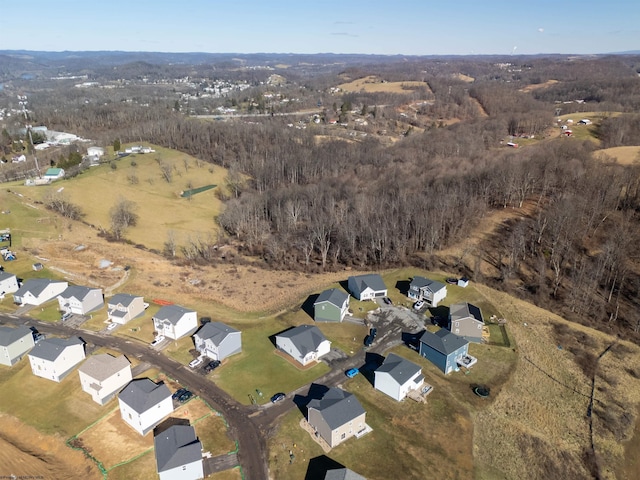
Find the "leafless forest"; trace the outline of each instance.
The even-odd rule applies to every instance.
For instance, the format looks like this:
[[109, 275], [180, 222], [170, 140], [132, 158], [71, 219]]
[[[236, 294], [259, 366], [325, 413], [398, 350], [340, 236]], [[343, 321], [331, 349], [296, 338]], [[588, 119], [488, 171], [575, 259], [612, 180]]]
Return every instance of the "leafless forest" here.
[[[239, 68], [230, 60], [174, 65], [154, 59], [117, 65], [83, 64], [75, 66], [92, 81], [115, 85], [108, 89], [76, 88], [77, 81], [49, 80], [51, 73], [38, 71], [28, 80], [11, 74], [28, 66], [9, 64], [2, 68], [6, 86], [0, 95], [11, 106], [15, 90], [28, 92], [35, 123], [94, 139], [100, 144], [147, 142], [176, 149], [229, 169], [224, 212], [214, 220], [244, 255], [258, 257], [272, 268], [313, 272], [350, 266], [375, 269], [409, 264], [446, 270], [497, 286], [579, 322], [618, 332], [622, 337], [640, 340], [640, 261], [638, 257], [640, 193], [640, 160], [623, 164], [598, 152], [603, 148], [640, 145], [640, 56], [581, 57], [548, 57], [368, 59], [308, 57], [288, 60], [288, 69]], [[518, 211], [487, 239], [454, 261], [439, 254], [442, 250], [465, 241], [492, 212]], [[402, 91], [347, 92], [334, 88], [342, 83], [370, 76], [388, 82], [421, 81], [426, 86]], [[598, 118], [586, 135], [561, 136], [557, 117], [571, 113], [577, 122], [584, 112], [597, 112]], [[217, 97], [202, 95], [218, 80], [241, 82], [246, 87]], [[223, 121], [195, 118], [199, 114], [215, 114], [217, 108], [232, 108], [239, 113], [260, 115]], [[2, 138], [4, 158], [14, 155], [17, 126], [7, 121]], [[280, 114], [313, 110], [303, 128], [293, 128], [302, 120]], [[246, 63], [257, 67], [279, 59], [249, 58]], [[49, 161], [64, 162], [73, 152], [72, 146]], [[485, 261], [495, 274], [487, 275], [479, 268]], [[166, 82], [188, 76], [190, 81]], [[519, 149], [506, 146], [518, 142]]]

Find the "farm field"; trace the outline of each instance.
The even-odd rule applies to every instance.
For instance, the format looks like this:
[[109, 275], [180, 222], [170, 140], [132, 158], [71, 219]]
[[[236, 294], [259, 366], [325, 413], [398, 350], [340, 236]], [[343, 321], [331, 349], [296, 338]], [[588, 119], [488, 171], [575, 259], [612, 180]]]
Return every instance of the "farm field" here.
[[337, 87], [346, 92], [356, 92], [360, 91], [371, 92], [408, 93], [411, 93], [419, 88], [425, 89], [430, 93], [428, 83], [421, 81], [388, 82], [382, 80], [375, 76], [369, 76], [363, 78], [357, 79], [347, 83], [340, 84]]

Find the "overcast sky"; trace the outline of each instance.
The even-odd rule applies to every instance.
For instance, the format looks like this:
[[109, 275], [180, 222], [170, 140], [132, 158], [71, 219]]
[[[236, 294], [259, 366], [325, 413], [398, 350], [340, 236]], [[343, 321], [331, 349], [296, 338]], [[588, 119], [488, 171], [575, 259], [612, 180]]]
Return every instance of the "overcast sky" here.
[[398, 2], [390, 0], [224, 0], [188, 0], [184, 2], [173, 0], [34, 0], [28, 1], [0, 0], [0, 49], [60, 51], [107, 50], [175, 52], [252, 53], [343, 53], [419, 55], [472, 54], [603, 53], [640, 50], [640, 0], [523, 1], [481, 0], [405, 0]]

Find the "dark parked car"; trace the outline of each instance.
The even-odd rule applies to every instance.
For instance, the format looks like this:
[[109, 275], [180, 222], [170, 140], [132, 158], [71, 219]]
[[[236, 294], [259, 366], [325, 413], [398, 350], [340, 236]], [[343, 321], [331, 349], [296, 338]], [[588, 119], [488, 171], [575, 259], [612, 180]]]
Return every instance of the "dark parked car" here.
[[368, 335], [367, 335], [364, 341], [365, 348], [371, 346], [373, 342], [375, 337], [370, 334]]
[[271, 400], [272, 403], [277, 403], [281, 401], [285, 400], [286, 396], [284, 393], [276, 393], [276, 394], [272, 396], [270, 400]]
[[180, 388], [180, 389], [173, 393], [172, 398], [177, 400], [180, 396], [187, 392], [188, 392], [188, 390], [184, 388]]
[[388, 297], [384, 297], [383, 299], [384, 303], [388, 305], [392, 305], [393, 304], [392, 300]]
[[204, 366], [204, 371], [208, 373], [210, 372], [219, 366], [220, 366], [221, 362], [218, 360], [215, 360], [211, 361]]
[[178, 397], [178, 401], [181, 403], [183, 403], [190, 399], [192, 396], [193, 398], [193, 393], [187, 390], [183, 394]]
[[377, 328], [374, 327], [370, 329], [370, 334], [375, 340], [375, 338], [377, 334]]

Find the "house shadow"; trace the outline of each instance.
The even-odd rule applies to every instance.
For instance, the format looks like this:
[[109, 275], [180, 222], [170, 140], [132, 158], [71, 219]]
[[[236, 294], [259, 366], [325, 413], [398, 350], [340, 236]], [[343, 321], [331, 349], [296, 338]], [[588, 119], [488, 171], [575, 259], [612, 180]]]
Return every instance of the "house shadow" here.
[[365, 355], [365, 363], [359, 370], [361, 375], [373, 386], [375, 386], [375, 371], [381, 366], [385, 359], [385, 357], [379, 354], [371, 352], [367, 352]]
[[343, 465], [324, 455], [322, 455], [317, 457], [310, 459], [304, 480], [324, 480], [327, 472], [331, 470], [346, 468]]
[[450, 310], [449, 307], [441, 305], [441, 306], [429, 308], [429, 312], [431, 316], [432, 323], [442, 328], [446, 328], [448, 326], [448, 322]]
[[189, 426], [190, 422], [188, 418], [183, 418], [169, 417], [156, 426], [153, 431], [154, 437], [160, 434], [168, 429], [173, 426], [180, 425], [184, 425]]
[[420, 337], [424, 334], [424, 330], [416, 333], [402, 332], [401, 337], [403, 343], [409, 348], [415, 351], [419, 351]]
[[325, 394], [329, 391], [329, 387], [320, 384], [312, 383], [306, 395], [302, 395], [298, 394], [294, 395], [293, 400], [294, 403], [298, 408], [304, 417], [307, 418], [307, 405], [313, 400], [319, 400], [323, 398]]
[[302, 310], [312, 319], [314, 319], [314, 304], [319, 296], [319, 294], [312, 294], [304, 301], [301, 307]]
[[396, 282], [395, 287], [399, 292], [400, 293], [405, 296], [408, 296], [409, 289], [410, 285], [410, 281], [408, 280], [400, 280]]
[[351, 293], [348, 286], [348, 279], [346, 280], [342, 280], [338, 282], [341, 288], [350, 296], [351, 296]]
[[277, 348], [276, 340], [276, 336], [282, 334], [295, 328], [297, 327], [291, 326], [293, 327], [286, 328], [286, 329], [271, 335], [268, 337], [275, 349], [276, 348]]

